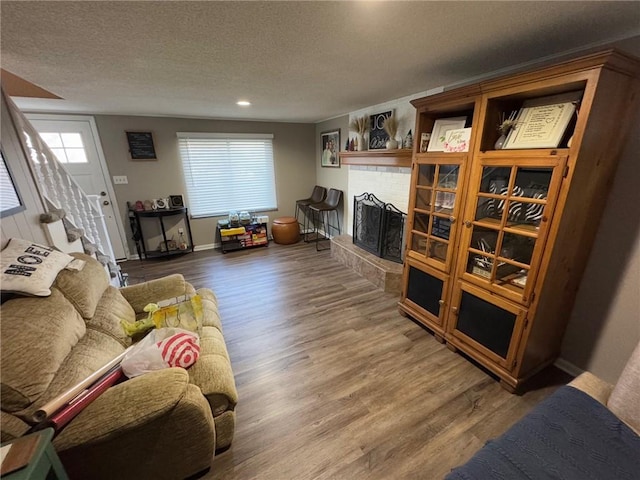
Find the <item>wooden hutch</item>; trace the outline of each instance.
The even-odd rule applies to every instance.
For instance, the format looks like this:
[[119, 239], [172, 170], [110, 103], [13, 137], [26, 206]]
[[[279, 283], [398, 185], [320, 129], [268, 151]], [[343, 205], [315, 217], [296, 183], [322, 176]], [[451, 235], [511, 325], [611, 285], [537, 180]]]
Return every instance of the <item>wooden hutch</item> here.
[[[629, 127], [638, 107], [640, 61], [612, 49], [556, 64], [470, 85], [412, 101], [417, 110], [403, 279], [399, 310], [427, 327], [453, 351], [460, 350], [498, 376], [503, 387], [511, 391], [557, 358], [574, 300]], [[558, 147], [495, 149], [501, 115], [529, 106], [578, 98], [577, 105]], [[420, 152], [421, 134], [431, 132], [436, 119], [466, 116], [466, 127], [472, 128], [468, 153]]]

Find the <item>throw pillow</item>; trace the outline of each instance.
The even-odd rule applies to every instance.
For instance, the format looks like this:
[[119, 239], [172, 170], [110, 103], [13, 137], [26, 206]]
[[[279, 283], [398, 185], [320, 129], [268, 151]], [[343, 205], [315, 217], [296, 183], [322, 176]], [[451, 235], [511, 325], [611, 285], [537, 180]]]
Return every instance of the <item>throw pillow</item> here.
[[633, 352], [615, 386], [607, 403], [610, 410], [637, 432], [640, 432], [640, 342]]
[[12, 238], [1, 253], [1, 283], [0, 287], [2, 291], [37, 296], [49, 296], [51, 292], [50, 288], [60, 271], [73, 260], [71, 256], [57, 251], [50, 247], [36, 244], [27, 240]]

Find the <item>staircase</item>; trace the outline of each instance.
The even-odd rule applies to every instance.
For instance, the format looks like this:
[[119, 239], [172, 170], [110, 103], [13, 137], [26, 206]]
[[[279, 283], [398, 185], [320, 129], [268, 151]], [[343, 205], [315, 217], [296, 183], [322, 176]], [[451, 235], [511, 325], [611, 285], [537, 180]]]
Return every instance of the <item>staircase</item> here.
[[[122, 284], [122, 276], [113, 252], [97, 195], [87, 195], [54, 155], [35, 129], [9, 97], [6, 97], [8, 108], [20, 140], [33, 177], [48, 214], [44, 214], [41, 219], [46, 234], [53, 246], [63, 251], [74, 251], [79, 246], [77, 239], [81, 239], [82, 251], [93, 256], [104, 265], [114, 284]], [[67, 235], [61, 234], [60, 229], [62, 224]]]

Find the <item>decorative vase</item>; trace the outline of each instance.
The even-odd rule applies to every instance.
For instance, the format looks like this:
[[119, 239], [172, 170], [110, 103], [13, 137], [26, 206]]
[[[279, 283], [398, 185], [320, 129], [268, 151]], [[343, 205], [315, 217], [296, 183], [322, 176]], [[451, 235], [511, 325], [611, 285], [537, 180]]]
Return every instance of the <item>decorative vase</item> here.
[[362, 134], [358, 133], [357, 136], [357, 151], [363, 151], [367, 150], [367, 145], [365, 144], [364, 137]]
[[496, 141], [494, 145], [494, 149], [499, 150], [497, 149], [502, 149], [505, 143], [507, 138], [507, 134], [502, 134]]
[[386, 148], [389, 149], [397, 149], [398, 147], [398, 141], [394, 138], [390, 138], [386, 143]]

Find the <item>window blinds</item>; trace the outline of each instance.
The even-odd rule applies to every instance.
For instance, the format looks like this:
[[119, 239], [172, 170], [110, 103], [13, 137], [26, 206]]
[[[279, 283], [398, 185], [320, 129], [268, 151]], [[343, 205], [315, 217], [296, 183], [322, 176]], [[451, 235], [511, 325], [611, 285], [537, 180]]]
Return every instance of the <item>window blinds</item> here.
[[191, 216], [196, 217], [226, 215], [231, 210], [244, 211], [260, 211], [275, 210], [277, 206], [272, 143], [273, 134], [237, 134], [193, 133], [177, 132]]

